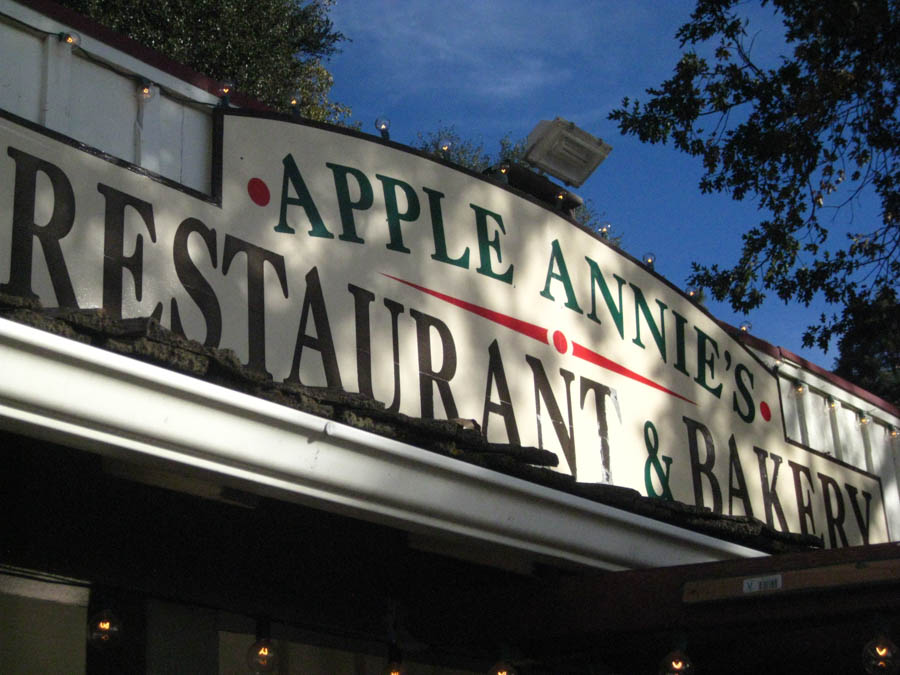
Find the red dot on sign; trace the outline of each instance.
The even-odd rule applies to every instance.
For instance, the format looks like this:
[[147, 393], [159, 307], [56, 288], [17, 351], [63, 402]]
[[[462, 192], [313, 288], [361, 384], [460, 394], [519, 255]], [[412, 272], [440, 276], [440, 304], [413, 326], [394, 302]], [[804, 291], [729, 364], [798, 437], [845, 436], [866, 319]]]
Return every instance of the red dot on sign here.
[[764, 401], [760, 403], [760, 411], [763, 418], [766, 422], [771, 421], [771, 411], [769, 405]]
[[562, 354], [566, 353], [568, 349], [568, 343], [566, 338], [564, 334], [560, 331], [555, 331], [553, 335], [553, 343], [558, 352]]
[[248, 193], [253, 202], [260, 206], [264, 206], [268, 204], [270, 200], [270, 192], [265, 182], [258, 178], [253, 178], [248, 182], [247, 189]]

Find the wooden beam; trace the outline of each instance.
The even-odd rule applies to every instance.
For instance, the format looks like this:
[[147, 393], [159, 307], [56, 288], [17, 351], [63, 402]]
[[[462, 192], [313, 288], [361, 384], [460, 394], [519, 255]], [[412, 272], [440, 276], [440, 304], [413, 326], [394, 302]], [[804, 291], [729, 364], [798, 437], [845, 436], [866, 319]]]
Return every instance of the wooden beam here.
[[900, 558], [889, 560], [881, 560], [815, 567], [800, 570], [776, 571], [769, 575], [737, 576], [685, 582], [683, 596], [684, 603], [700, 603], [736, 599], [743, 599], [810, 591], [852, 587], [888, 583], [900, 583]]

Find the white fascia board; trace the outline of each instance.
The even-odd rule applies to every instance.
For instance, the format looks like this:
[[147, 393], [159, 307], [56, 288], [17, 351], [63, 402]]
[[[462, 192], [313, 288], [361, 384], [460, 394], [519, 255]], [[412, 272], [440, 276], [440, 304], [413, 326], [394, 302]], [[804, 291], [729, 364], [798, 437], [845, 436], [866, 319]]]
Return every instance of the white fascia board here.
[[87, 608], [89, 600], [90, 590], [88, 582], [61, 577], [55, 577], [47, 575], [39, 575], [28, 570], [20, 570], [0, 566], [0, 594], [10, 595]]
[[235, 391], [0, 318], [0, 427], [108, 455], [158, 460], [235, 479], [262, 493], [277, 493], [280, 498], [417, 531], [458, 535], [536, 555], [611, 570], [688, 564], [765, 555], [758, 551], [540, 486]]

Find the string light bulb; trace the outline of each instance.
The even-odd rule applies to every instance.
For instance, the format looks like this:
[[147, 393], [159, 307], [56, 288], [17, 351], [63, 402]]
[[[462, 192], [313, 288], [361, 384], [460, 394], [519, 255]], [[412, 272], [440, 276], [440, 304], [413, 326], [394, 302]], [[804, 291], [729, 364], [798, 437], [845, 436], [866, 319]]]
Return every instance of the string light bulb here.
[[745, 321], [740, 324], [739, 329], [742, 333], [749, 333], [749, 332], [752, 328], [752, 324], [748, 321]]
[[897, 427], [891, 427], [889, 433], [891, 438], [894, 439], [900, 437], [900, 429], [899, 431]]
[[252, 673], [268, 673], [275, 672], [277, 668], [277, 651], [271, 639], [267, 638], [262, 638], [255, 641], [249, 648], [247, 652], [247, 664]]
[[860, 413], [859, 420], [859, 424], [863, 426], [868, 425], [871, 421], [871, 416], [864, 412]]
[[79, 34], [74, 32], [60, 32], [57, 37], [58, 37], [59, 41], [72, 47], [76, 47], [80, 45], [81, 39]]
[[795, 396], [799, 397], [803, 396], [805, 392], [805, 388], [804, 384], [800, 382], [796, 382], [793, 389]]
[[643, 264], [648, 268], [653, 269], [655, 265], [656, 258], [655, 254], [651, 252], [648, 252], [643, 254], [641, 259]]
[[896, 674], [900, 668], [900, 660], [897, 647], [885, 634], [880, 633], [865, 645], [862, 655], [863, 667], [868, 675], [883, 674]]
[[227, 107], [230, 103], [230, 97], [233, 93], [235, 85], [230, 81], [225, 81], [220, 84], [217, 91], [222, 106]]
[[395, 643], [390, 643], [388, 651], [388, 663], [384, 673], [387, 675], [406, 675], [406, 669], [403, 663], [403, 656], [401, 650]]
[[152, 83], [148, 80], [143, 78], [139, 80], [137, 91], [138, 98], [144, 101], [151, 99], [154, 93]]
[[693, 672], [693, 665], [689, 657], [681, 650], [674, 650], [665, 656], [660, 663], [659, 675], [682, 675]]
[[88, 625], [88, 643], [93, 646], [102, 648], [115, 643], [119, 640], [122, 628], [121, 622], [115, 614], [109, 610], [105, 609], [92, 616]]
[[295, 118], [300, 118], [300, 110], [302, 102], [302, 97], [300, 92], [295, 92], [290, 98], [289, 102], [289, 106], [291, 110], [292, 114]]
[[389, 140], [390, 120], [385, 117], [378, 117], [375, 121], [375, 127], [380, 132], [381, 138], [385, 140]]
[[488, 672], [491, 675], [516, 675], [517, 671], [512, 664], [505, 660], [501, 660], [494, 664]]
[[509, 179], [511, 167], [511, 162], [507, 159], [503, 159], [496, 165], [491, 167], [484, 172], [491, 175], [493, 179], [502, 184], [509, 184]]
[[278, 667], [278, 654], [275, 645], [271, 639], [271, 625], [269, 620], [265, 618], [259, 618], [256, 624], [256, 641], [247, 649], [247, 664], [252, 673], [268, 673], [275, 672]]
[[611, 230], [612, 230], [612, 226], [609, 222], [601, 223], [598, 229], [599, 234], [604, 238], [608, 238]]
[[442, 157], [447, 160], [448, 155], [453, 144], [451, 140], [447, 138], [443, 138], [439, 140], [438, 147]]

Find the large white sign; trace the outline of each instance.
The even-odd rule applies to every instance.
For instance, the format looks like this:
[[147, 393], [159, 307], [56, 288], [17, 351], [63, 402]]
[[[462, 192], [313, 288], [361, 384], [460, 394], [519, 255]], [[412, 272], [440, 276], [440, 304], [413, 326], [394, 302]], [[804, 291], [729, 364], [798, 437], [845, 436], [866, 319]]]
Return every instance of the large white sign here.
[[682, 293], [636, 262], [549, 210], [501, 186], [359, 134], [242, 114], [225, 114], [221, 126], [221, 205], [0, 117], [3, 147], [0, 181], [0, 276], [4, 292], [38, 295], [46, 306], [101, 307], [115, 317], [158, 315], [164, 325], [210, 346], [232, 348], [249, 367], [269, 372], [275, 379], [360, 392], [410, 416], [476, 419], [490, 441], [547, 447], [560, 457], [560, 468], [581, 480], [630, 486], [649, 496], [708, 506], [718, 513], [754, 516], [780, 530], [820, 534], [831, 547], [888, 541], [880, 479], [786, 441], [776, 377]]

